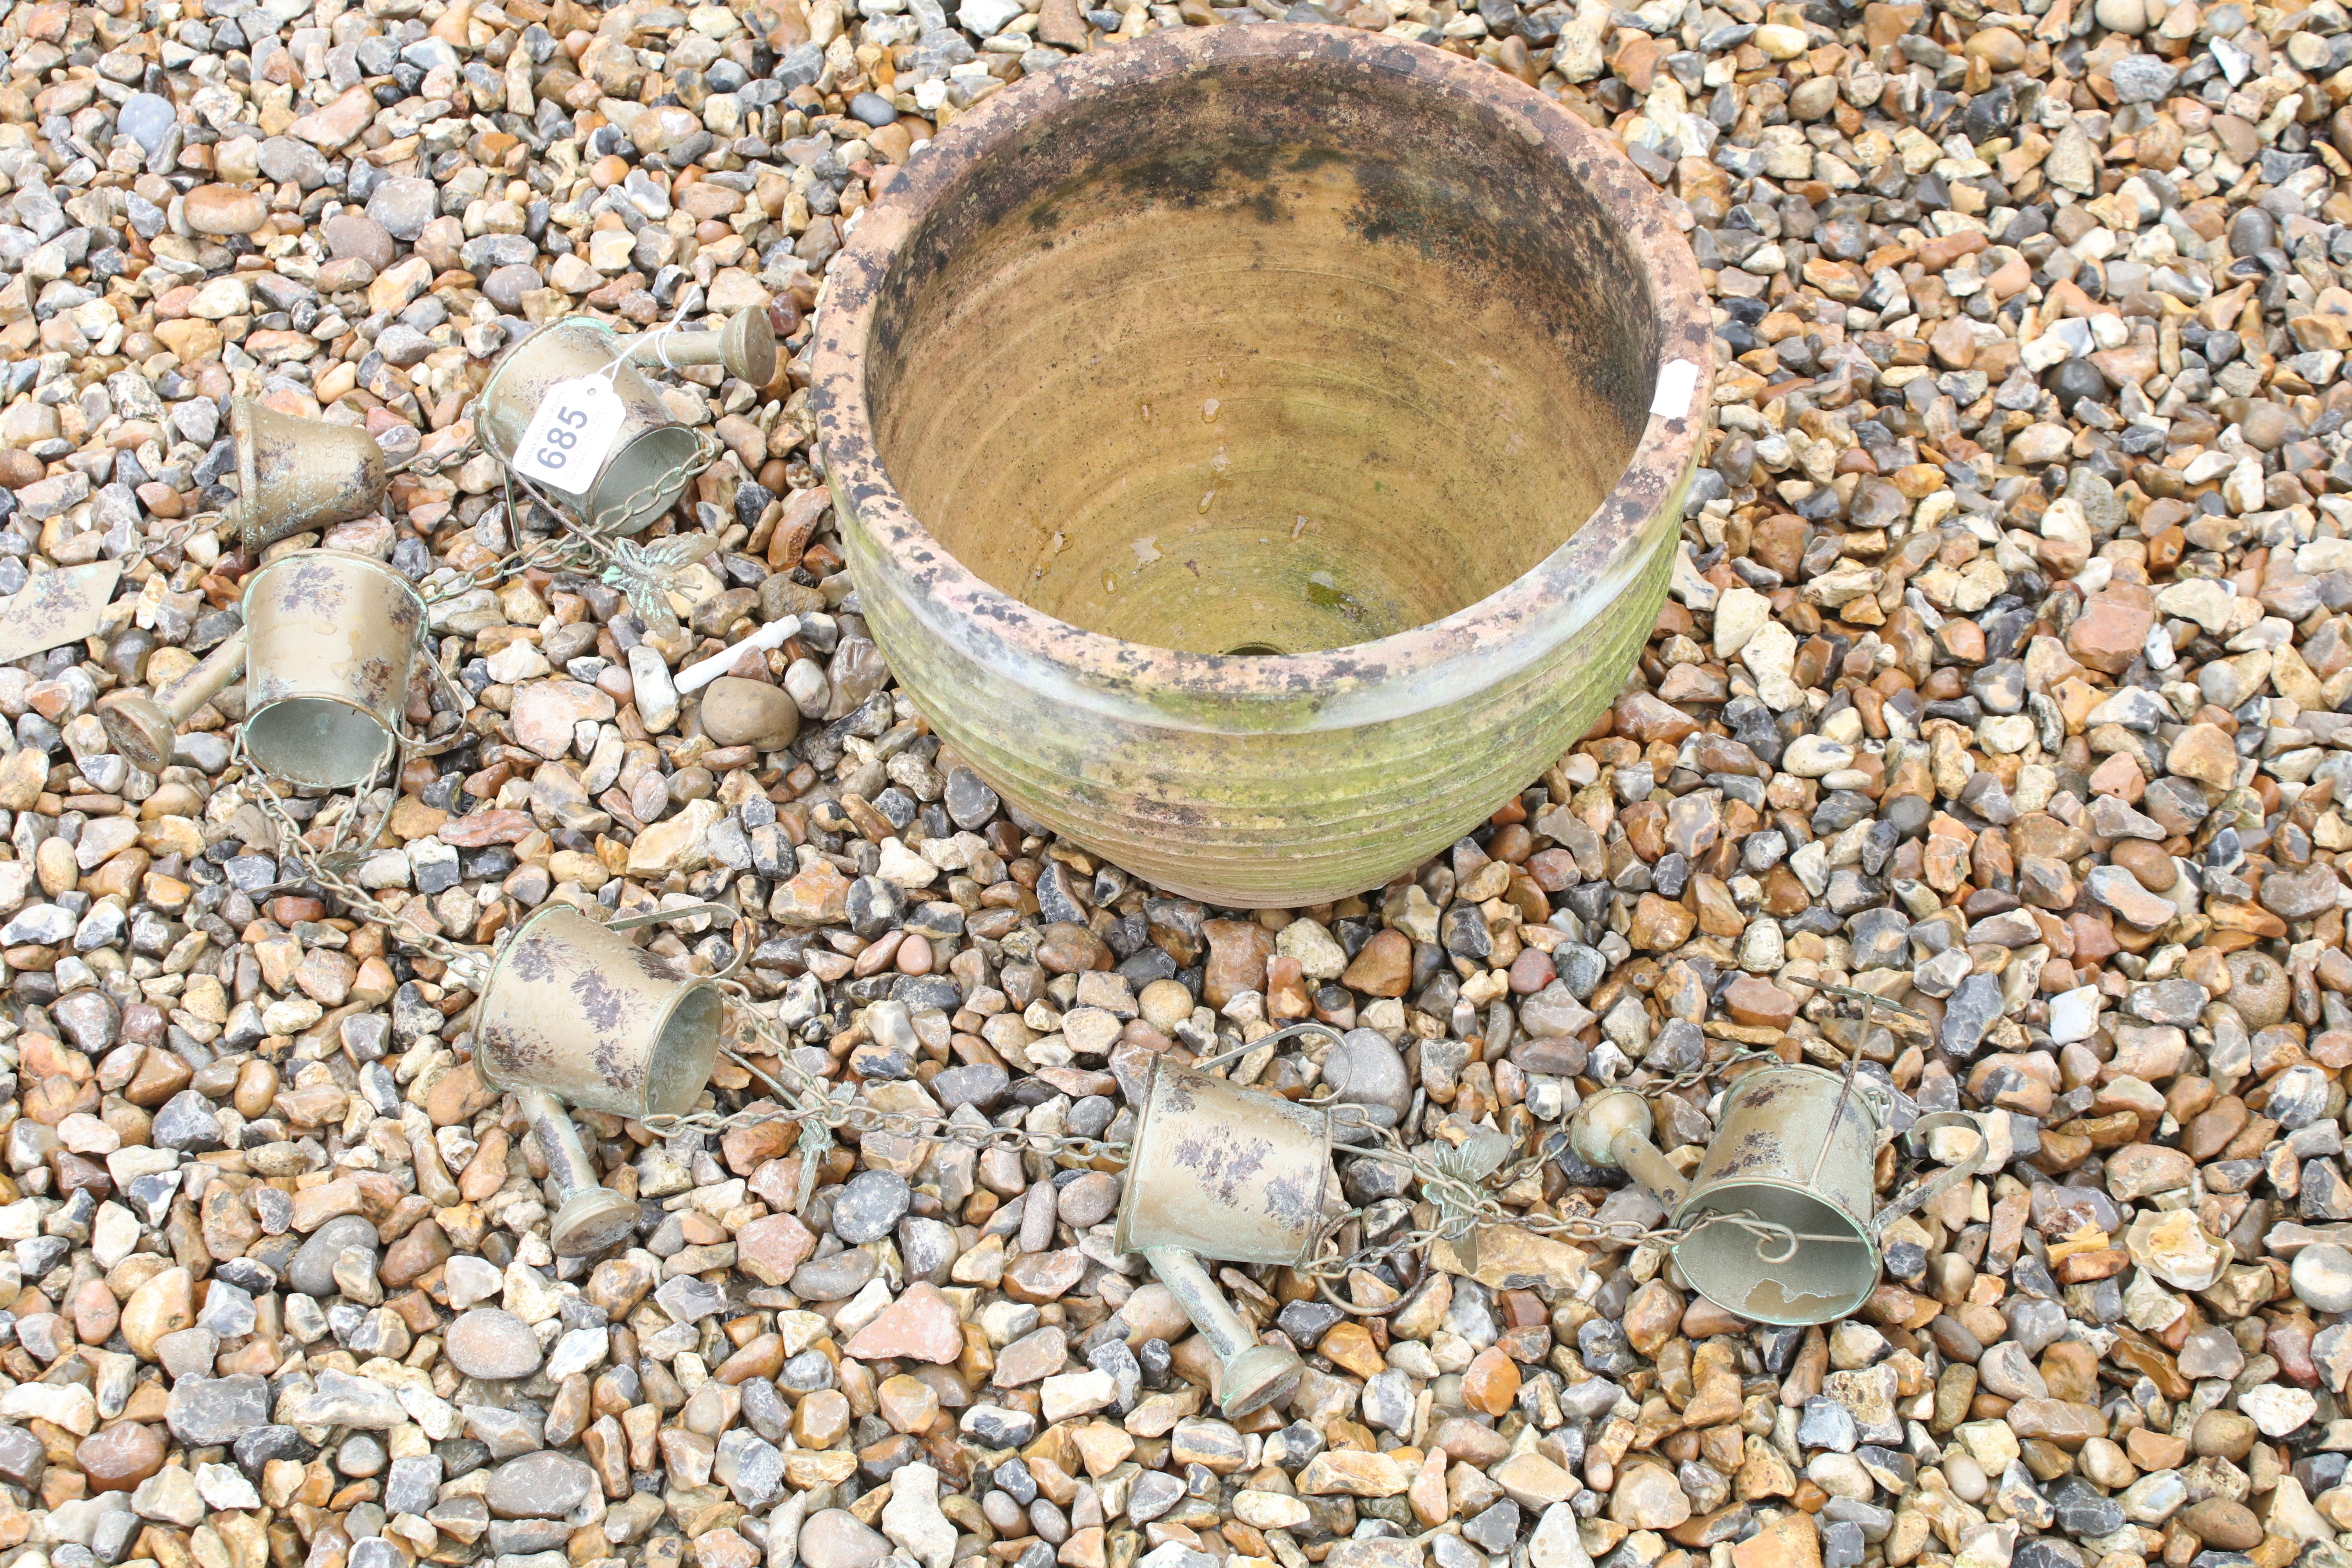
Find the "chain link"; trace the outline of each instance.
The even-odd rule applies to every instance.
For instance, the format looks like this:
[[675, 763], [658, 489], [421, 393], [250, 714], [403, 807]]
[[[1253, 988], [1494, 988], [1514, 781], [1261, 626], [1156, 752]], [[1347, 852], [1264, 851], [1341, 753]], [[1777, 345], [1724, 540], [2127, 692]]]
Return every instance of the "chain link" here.
[[244, 791], [276, 831], [280, 855], [299, 864], [305, 879], [331, 893], [404, 943], [461, 971], [469, 971], [481, 956], [479, 950], [457, 943], [404, 921], [372, 892], [343, 876], [340, 862], [343, 856], [356, 857], [359, 851], [333, 850], [323, 853], [311, 847], [266, 773], [246, 750], [242, 728], [232, 749], [232, 761], [245, 767]]
[[[570, 531], [554, 533], [531, 544], [515, 547], [420, 591], [428, 608], [506, 578], [512, 574], [541, 566], [584, 568], [587, 557], [606, 547], [601, 538], [583, 524]], [[520, 521], [509, 504], [509, 525], [520, 534]]]
[[626, 498], [616, 512], [623, 525], [636, 514], [640, 508], [650, 505], [667, 489], [675, 484], [682, 495], [684, 487], [716, 461], [719, 449], [718, 439], [708, 431], [697, 429], [692, 431], [698, 444], [695, 454], [662, 470]]
[[1719, 1060], [1705, 1062], [1696, 1067], [1668, 1078], [1648, 1081], [1633, 1087], [1646, 1099], [1654, 1100], [1691, 1088], [1703, 1087], [1714, 1077], [1743, 1063], [1753, 1061], [1769, 1061], [1778, 1065], [1782, 1059], [1770, 1049], [1744, 1047]]
[[778, 1105], [748, 1107], [732, 1112], [700, 1111], [646, 1118], [646, 1126], [661, 1134], [692, 1131], [718, 1136], [731, 1129], [784, 1120], [820, 1124], [829, 1131], [847, 1130], [860, 1135], [878, 1131], [922, 1142], [960, 1144], [981, 1151], [996, 1150], [1074, 1157], [1084, 1163], [1109, 1159], [1124, 1163], [1129, 1146], [1089, 1137], [1034, 1132], [1020, 1128], [973, 1127], [940, 1116], [887, 1110], [854, 1104], [845, 1097], [849, 1085], [831, 1083], [808, 1071], [793, 1058], [794, 1045], [756, 1005], [740, 981], [717, 983], [736, 1003], [735, 1012], [751, 1032], [771, 1047], [773, 1059], [793, 1084], [790, 1088], [740, 1054], [730, 1048], [728, 1058], [761, 1080], [781, 1098]]

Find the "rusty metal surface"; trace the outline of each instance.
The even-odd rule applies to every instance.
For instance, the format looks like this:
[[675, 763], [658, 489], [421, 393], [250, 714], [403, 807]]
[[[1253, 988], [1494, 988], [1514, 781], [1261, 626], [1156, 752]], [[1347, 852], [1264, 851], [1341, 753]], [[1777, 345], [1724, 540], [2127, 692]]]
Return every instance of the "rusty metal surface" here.
[[1298, 1263], [1308, 1259], [1321, 1228], [1327, 1202], [1335, 1190], [1328, 1114], [1160, 1059], [1155, 1059], [1118, 1210], [1116, 1245], [1124, 1252], [1170, 1246], [1223, 1261]]
[[577, 1107], [633, 1118], [688, 1111], [707, 1083], [719, 1045], [723, 1000], [709, 982], [677, 972], [661, 958], [562, 904], [549, 903], [533, 911], [507, 941], [484, 984], [475, 1026], [475, 1063], [485, 1081], [499, 1089], [540, 1088]]
[[229, 431], [236, 447], [239, 490], [230, 527], [240, 545], [251, 553], [300, 531], [317, 531], [371, 513], [379, 507], [386, 483], [386, 462], [380, 445], [362, 427], [286, 416], [254, 399], [238, 398], [232, 401]]
[[0, 605], [0, 662], [8, 662], [96, 635], [122, 570], [119, 561], [104, 561], [39, 573]]
[[[1761, 1323], [1812, 1324], [1843, 1315], [1858, 1306], [1878, 1281], [1879, 1255], [1871, 1225], [1878, 1127], [1869, 1097], [1857, 1092], [1841, 1101], [1842, 1075], [1810, 1066], [1783, 1066], [1754, 1072], [1727, 1089], [1718, 1130], [1672, 1220], [1691, 1233], [1674, 1249], [1676, 1263], [1690, 1284], [1725, 1309]], [[1741, 1213], [1787, 1226], [1799, 1235], [1794, 1257], [1776, 1264], [1759, 1253], [1756, 1235], [1725, 1224], [1695, 1228], [1708, 1213]]]
[[[1689, 251], [1647, 182], [1594, 131], [1501, 71], [1401, 40], [1326, 28], [1273, 26], [1178, 30], [1079, 58], [996, 95], [940, 135], [864, 218], [832, 269], [817, 325], [812, 407], [868, 623], [929, 721], [988, 781], [1055, 828], [1171, 889], [1236, 905], [1299, 905], [1374, 886], [1454, 837], [1554, 759], [1611, 700], [1656, 616], [1710, 395], [1708, 310]], [[1682, 359], [1700, 368], [1684, 401], [1651, 415], [1659, 367]]]
[[626, 355], [629, 341], [593, 318], [568, 317], [547, 322], [507, 349], [480, 394], [478, 426], [487, 448], [503, 463], [510, 463], [531, 418], [551, 389], [559, 384], [611, 370], [612, 384], [625, 409], [624, 420], [588, 493], [576, 502], [582, 516], [592, 528], [625, 535], [640, 531], [671, 507], [691, 479], [689, 472], [659, 488], [630, 510], [628, 502], [665, 468], [688, 463], [700, 448], [692, 430], [673, 421], [656, 386]]
[[386, 741], [399, 731], [424, 616], [423, 602], [407, 578], [375, 559], [339, 551], [315, 550], [282, 557], [247, 578], [243, 606], [247, 638], [246, 747], [267, 771], [297, 784], [342, 788], [364, 781], [382, 763]]

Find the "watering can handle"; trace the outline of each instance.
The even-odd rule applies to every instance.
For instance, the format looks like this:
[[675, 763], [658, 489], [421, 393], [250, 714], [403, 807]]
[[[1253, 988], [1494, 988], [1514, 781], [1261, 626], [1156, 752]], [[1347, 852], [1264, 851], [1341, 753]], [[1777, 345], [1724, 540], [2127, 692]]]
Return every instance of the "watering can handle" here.
[[1286, 1026], [1208, 1058], [1198, 1059], [1191, 1064], [1191, 1070], [1202, 1072], [1258, 1050], [1311, 1032], [1318, 1032], [1330, 1036], [1336, 1043], [1341, 1037], [1341, 1032], [1331, 1026], [1315, 1020]]
[[[746, 919], [738, 910], [722, 904], [708, 902], [642, 911], [615, 917], [603, 923], [608, 931], [623, 931], [682, 918], [707, 916], [736, 923]], [[724, 980], [732, 976], [747, 960], [751, 950], [749, 943], [738, 942], [734, 957], [728, 965], [709, 977], [713, 980]]]
[[1919, 1118], [1905, 1134], [1908, 1138], [1940, 1127], [1964, 1127], [1978, 1134], [1979, 1148], [1957, 1164], [1923, 1182], [1880, 1208], [1872, 1218], [1870, 1229], [1874, 1237], [1882, 1235], [1885, 1226], [1981, 1171], [1992, 1147], [1991, 1139], [1977, 1118], [1964, 1111], [1942, 1111]]

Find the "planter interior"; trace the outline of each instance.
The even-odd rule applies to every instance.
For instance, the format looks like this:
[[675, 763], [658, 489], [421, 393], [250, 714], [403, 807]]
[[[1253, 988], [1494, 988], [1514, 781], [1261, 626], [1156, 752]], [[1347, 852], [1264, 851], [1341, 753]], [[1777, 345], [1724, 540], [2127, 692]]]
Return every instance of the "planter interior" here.
[[1037, 82], [1030, 127], [971, 165], [955, 199], [932, 208], [883, 286], [868, 374], [875, 448], [897, 492], [940, 546], [988, 584], [1065, 623], [1132, 643], [1193, 653], [1295, 654], [1387, 638], [1460, 612], [1532, 570], [1578, 530], [1615, 485], [1643, 436], [1660, 346], [1643, 258], [1601, 194], [1563, 177], [1557, 153], [1490, 102], [1434, 95], [1408, 78], [1294, 51], [1214, 60], [1195, 70], [1053, 103], [1058, 70]]

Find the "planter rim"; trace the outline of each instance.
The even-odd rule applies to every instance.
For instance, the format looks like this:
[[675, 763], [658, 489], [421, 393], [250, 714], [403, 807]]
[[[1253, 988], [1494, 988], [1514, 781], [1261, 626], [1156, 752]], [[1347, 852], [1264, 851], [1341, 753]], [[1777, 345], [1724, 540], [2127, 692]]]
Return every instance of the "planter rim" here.
[[[905, 578], [912, 611], [940, 638], [994, 666], [1017, 665], [1071, 700], [1195, 729], [1252, 729], [1248, 710], [1276, 707], [1314, 727], [1397, 719], [1507, 679], [1582, 629], [1645, 561], [1660, 515], [1691, 472], [1712, 392], [1711, 312], [1693, 255], [1649, 181], [1603, 136], [1559, 104], [1496, 67], [1416, 43], [1339, 26], [1267, 23], [1170, 30], [1078, 57], [993, 95], [918, 149], [880, 199], [864, 210], [827, 272], [815, 323], [810, 401], [829, 485]], [[1652, 412], [1618, 479], [1578, 528], [1525, 574], [1449, 616], [1379, 639], [1289, 655], [1244, 656], [1195, 653], [1136, 643], [1066, 623], [988, 584], [940, 544], [898, 494], [877, 447], [863, 370], [891, 267], [931, 215], [956, 201], [970, 179], [1040, 118], [1108, 94], [1225, 65], [1258, 61], [1307, 63], [1334, 73], [1409, 79], [1504, 135], [1545, 146], [1570, 167], [1643, 258], [1653, 290], [1658, 368], [1683, 360], [1697, 369], [1685, 400], [1670, 413]], [[1153, 700], [1171, 697], [1190, 707], [1181, 718]]]

